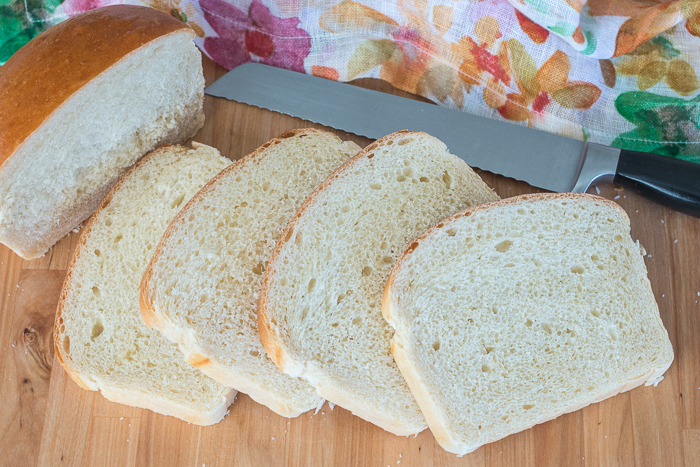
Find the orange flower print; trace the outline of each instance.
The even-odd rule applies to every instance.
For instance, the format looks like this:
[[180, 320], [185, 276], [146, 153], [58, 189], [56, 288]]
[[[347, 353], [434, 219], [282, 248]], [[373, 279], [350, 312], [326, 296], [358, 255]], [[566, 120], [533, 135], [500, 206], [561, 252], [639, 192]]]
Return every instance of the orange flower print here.
[[613, 62], [617, 75], [636, 76], [638, 89], [644, 91], [663, 81], [667, 84], [670, 89], [683, 96], [688, 96], [697, 91], [700, 86], [697, 74], [691, 64], [681, 58], [681, 51], [675, 48], [673, 44], [662, 35], [655, 38], [643, 44], [624, 56], [616, 58]]
[[419, 82], [424, 74], [435, 65], [433, 58], [439, 56], [435, 43], [422, 35], [416, 28], [400, 27], [393, 31], [391, 35], [392, 41], [395, 45], [395, 50], [390, 59], [383, 63], [380, 73], [380, 77], [385, 80], [397, 83], [403, 89], [415, 93], [419, 92]]
[[443, 103], [450, 96], [459, 108], [463, 103], [463, 85], [457, 77], [454, 69], [437, 58], [448, 56], [449, 44], [442, 36], [451, 26], [452, 10], [448, 7], [435, 10], [433, 21], [429, 21], [430, 13], [428, 0], [397, 0], [397, 8], [405, 19], [404, 23], [392, 28], [389, 35], [395, 47], [394, 53], [380, 67], [380, 78], [393, 83], [401, 89], [424, 96], [433, 97]]
[[683, 16], [687, 19], [685, 26], [688, 32], [695, 36], [700, 37], [700, 3], [696, 1], [691, 2], [689, 1], [684, 1], [681, 6], [681, 12]]
[[319, 20], [320, 27], [330, 32], [337, 33], [364, 32], [371, 31], [384, 39], [367, 39], [357, 47], [348, 61], [347, 79], [353, 79], [379, 66], [379, 76], [400, 89], [436, 99], [443, 102], [450, 97], [459, 108], [463, 105], [464, 82], [458, 78], [457, 71], [448, 63], [437, 58], [450, 56], [450, 44], [441, 36], [451, 28], [453, 13], [451, 6], [442, 6], [430, 10], [427, 0], [398, 0], [397, 6], [405, 21], [401, 24], [371, 8], [351, 0], [345, 0], [323, 12]]
[[692, 34], [695, 25], [700, 23], [700, 7], [697, 0], [589, 0], [586, 5], [591, 16], [617, 16], [629, 18], [621, 25], [617, 34], [614, 55], [616, 57], [629, 53], [659, 34], [669, 29], [684, 19], [688, 19], [686, 26]]
[[[496, 107], [500, 115], [506, 119], [514, 121], [527, 121], [529, 126], [544, 121], [545, 113], [550, 105], [557, 104], [563, 108], [585, 110], [591, 107], [598, 99], [601, 93], [600, 89], [592, 83], [580, 81], [570, 81], [568, 76], [571, 68], [571, 64], [567, 55], [561, 51], [556, 51], [538, 70], [533, 59], [517, 39], [510, 39], [507, 44], [513, 66], [514, 78], [520, 92], [506, 94], [504, 101], [500, 106]], [[487, 102], [492, 108], [494, 102]]]
[[465, 82], [468, 92], [471, 85], [485, 85], [484, 98], [494, 109], [502, 105], [505, 99], [505, 87], [511, 84], [511, 70], [507, 48], [507, 43], [502, 41], [496, 46], [497, 40], [502, 37], [498, 21], [492, 16], [487, 15], [479, 19], [475, 25], [474, 33], [478, 43], [468, 36], [463, 37], [452, 47], [454, 56], [459, 58], [456, 64], [459, 66], [461, 80]]
[[335, 69], [331, 67], [324, 66], [318, 65], [313, 65], [311, 68], [311, 72], [313, 76], [319, 77], [331, 80], [338, 81], [339, 79], [339, 72]]
[[[541, 44], [545, 42], [549, 36], [549, 31], [531, 20], [524, 15], [519, 10], [515, 9], [515, 14], [521, 28], [530, 38], [534, 42], [537, 44]], [[580, 27], [576, 30], [580, 32]]]

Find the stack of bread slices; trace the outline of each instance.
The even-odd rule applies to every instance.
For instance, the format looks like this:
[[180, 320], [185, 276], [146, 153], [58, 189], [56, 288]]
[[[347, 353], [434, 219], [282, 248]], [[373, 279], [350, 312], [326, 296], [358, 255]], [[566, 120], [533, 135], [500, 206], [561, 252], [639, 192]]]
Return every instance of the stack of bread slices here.
[[[8, 153], [0, 153], [0, 239], [28, 259], [42, 253], [98, 207], [83, 230], [62, 291], [55, 324], [55, 346], [58, 359], [77, 384], [114, 400], [204, 425], [220, 422], [238, 390], [282, 416], [293, 417], [330, 401], [397, 435], [415, 434], [429, 427], [444, 449], [461, 455], [495, 440], [643, 384], [656, 384], [673, 361], [673, 351], [650, 287], [640, 245], [631, 240], [629, 218], [619, 206], [600, 197], [578, 194], [538, 194], [500, 200], [472, 169], [435, 138], [424, 133], [403, 131], [386, 136], [363, 149], [328, 132], [311, 129], [287, 131], [233, 164], [212, 147], [193, 143], [193, 148], [166, 145], [137, 160], [164, 142], [182, 142], [202, 126], [202, 71], [191, 46], [192, 32], [164, 16], [123, 5], [92, 14], [87, 32], [99, 38], [100, 24], [136, 24], [123, 48], [86, 72], [87, 82], [47, 103], [48, 120], [30, 114], [1, 140]], [[152, 78], [168, 76], [155, 87], [176, 90], [154, 101], [142, 82], [132, 97], [148, 118], [123, 123], [104, 134], [115, 123], [89, 103], [116, 79], [133, 79], [135, 68], [174, 63]], [[92, 129], [86, 136], [57, 145], [54, 139], [66, 121]], [[41, 169], [58, 175], [52, 185], [27, 186], [16, 182]], [[32, 53], [47, 54], [51, 49], [41, 43], [7, 66], [22, 71]], [[6, 89], [27, 85], [8, 72], [0, 75]], [[19, 104], [0, 95], [0, 109]], [[119, 95], [106, 102], [119, 108]]]
[[321, 130], [307, 129], [286, 132], [230, 166], [212, 147], [165, 147], [146, 156], [114, 186], [84, 230], [65, 283], [56, 323], [56, 349], [59, 359], [80, 386], [101, 391], [108, 398], [205, 425], [220, 420], [237, 390], [283, 416], [294, 417], [328, 400], [397, 435], [415, 434], [429, 426], [443, 448], [458, 454], [645, 383], [658, 383], [674, 356], [652, 293], [639, 244], [631, 240], [628, 216], [616, 204], [596, 196], [576, 194], [528, 195], [502, 200], [460, 159], [450, 153], [442, 142], [422, 132], [393, 133], [363, 149]]

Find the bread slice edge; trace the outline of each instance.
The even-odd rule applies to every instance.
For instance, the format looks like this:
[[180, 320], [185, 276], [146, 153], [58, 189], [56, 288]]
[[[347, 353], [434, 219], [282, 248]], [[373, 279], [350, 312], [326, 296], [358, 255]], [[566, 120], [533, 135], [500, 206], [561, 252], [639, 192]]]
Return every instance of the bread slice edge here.
[[[186, 362], [200, 370], [206, 375], [227, 387], [235, 388], [250, 397], [256, 402], [267, 407], [278, 415], [288, 418], [294, 418], [316, 407], [296, 407], [288, 404], [282, 399], [277, 398], [260, 386], [240, 377], [220, 363], [216, 358], [207, 354], [198, 343], [193, 331], [188, 332], [173, 324], [165, 313], [161, 311], [151, 303], [148, 293], [150, 279], [150, 275], [142, 281], [140, 296], [140, 305], [142, 316], [146, 325], [161, 332], [168, 340], [177, 344]], [[326, 401], [320, 401], [320, 406]]]
[[307, 365], [304, 376], [314, 387], [320, 396], [349, 411], [354, 415], [387, 431], [398, 436], [403, 436], [416, 435], [428, 427], [424, 424], [413, 426], [408, 426], [396, 423], [390, 419], [381, 419], [377, 418], [377, 413], [363, 401], [355, 397], [350, 393], [342, 389], [337, 385], [333, 384], [326, 376], [315, 372], [312, 365]]
[[326, 399], [344, 407], [361, 418], [399, 436], [416, 435], [428, 427], [424, 424], [409, 427], [393, 423], [389, 420], [378, 419], [377, 414], [360, 401], [341, 389], [325, 376], [316, 372], [313, 366], [294, 358], [288, 350], [279, 332], [277, 324], [268, 315], [268, 292], [272, 276], [275, 272], [276, 259], [281, 253], [284, 243], [289, 240], [300, 219], [315, 199], [336, 180], [352, 169], [356, 163], [371, 155], [372, 151], [389, 141], [405, 137], [409, 133], [425, 133], [416, 131], [402, 130], [377, 140], [362, 150], [339, 167], [310, 194], [284, 229], [271, 255], [268, 267], [265, 272], [261, 291], [258, 302], [258, 327], [262, 343], [268, 355], [282, 371], [291, 376], [302, 377], [310, 381], [320, 395]]
[[[150, 410], [164, 415], [176, 417], [197, 425], [212, 425], [222, 420], [226, 414], [238, 391], [228, 387], [220, 394], [220, 403], [209, 411], [205, 412], [190, 409], [144, 392], [111, 386], [97, 379], [92, 380], [85, 379], [71, 363], [70, 359], [66, 357], [60, 337], [60, 320], [63, 313], [64, 302], [68, 289], [71, 285], [73, 272], [80, 257], [84, 253], [85, 242], [95, 223], [96, 215], [108, 206], [114, 194], [126, 183], [127, 179], [152, 157], [156, 157], [159, 151], [176, 145], [166, 145], [148, 153], [126, 171], [108, 192], [86, 224], [82, 232], [74, 254], [70, 262], [59, 299], [54, 325], [53, 333], [54, 347], [55, 354], [61, 365], [74, 382], [82, 389], [101, 392], [104, 397], [111, 401]], [[195, 150], [198, 143], [192, 143]]]
[[284, 229], [271, 254], [267, 269], [265, 271], [257, 308], [258, 322], [258, 328], [262, 343], [268, 355], [284, 373], [296, 377], [305, 377], [306, 365], [292, 357], [288, 351], [278, 330], [277, 324], [268, 315], [268, 292], [272, 276], [276, 270], [275, 264], [284, 244], [289, 240], [301, 217], [320, 194], [327, 189], [330, 184], [352, 168], [355, 164], [389, 138], [403, 136], [410, 131], [402, 130], [377, 140], [363, 149], [340, 166], [332, 173], [317, 187], [311, 193], [302, 204]]
[[[629, 219], [626, 212], [617, 204], [599, 196], [575, 193], [536, 193], [508, 198], [475, 206], [452, 215], [429, 229], [409, 244], [394, 265], [385, 286], [382, 299], [382, 313], [387, 322], [396, 330], [391, 342], [391, 350], [397, 364], [427, 421], [436, 441], [447, 451], [461, 456], [474, 451], [484, 445], [506, 437], [515, 432], [505, 434], [474, 445], [465, 445], [453, 436], [446, 421], [442, 418], [436, 405], [430, 397], [430, 392], [426, 384], [410, 363], [412, 351], [411, 345], [402, 332], [402, 324], [396, 315], [394, 298], [392, 291], [396, 275], [411, 253], [425, 240], [435, 232], [451, 222], [465, 216], [469, 216], [478, 211], [509, 204], [519, 204], [546, 199], [594, 199], [620, 211], [625, 218]], [[639, 377], [626, 381], [617, 388], [590, 400], [585, 401], [565, 412], [553, 416], [517, 431], [523, 431], [537, 425], [554, 419], [566, 413], [574, 412], [593, 403], [599, 402], [642, 385], [657, 385], [674, 360], [673, 348], [669, 362], [664, 362]]]
[[[315, 407], [299, 407], [291, 406], [282, 399], [275, 397], [259, 385], [240, 377], [220, 363], [215, 357], [210, 355], [200, 346], [193, 330], [182, 329], [171, 322], [166, 310], [156, 307], [153, 302], [151, 282], [157, 262], [164, 252], [166, 240], [170, 238], [175, 229], [195, 208], [204, 196], [226, 177], [261, 156], [267, 148], [282, 140], [300, 135], [319, 133], [327, 134], [328, 132], [307, 128], [289, 130], [266, 142], [250, 153], [223, 170], [203, 186], [176, 215], [160, 240], [148, 264], [140, 285], [139, 293], [141, 316], [146, 325], [163, 333], [168, 340], [178, 344], [186, 362], [194, 366], [211, 378], [228, 387], [234, 387], [251, 397], [255, 401], [266, 406], [279, 415], [288, 418], [293, 418]], [[318, 407], [326, 401], [320, 399]], [[289, 375], [296, 378], [301, 375]], [[272, 360], [279, 366], [277, 360]], [[339, 142], [340, 138], [335, 135]]]

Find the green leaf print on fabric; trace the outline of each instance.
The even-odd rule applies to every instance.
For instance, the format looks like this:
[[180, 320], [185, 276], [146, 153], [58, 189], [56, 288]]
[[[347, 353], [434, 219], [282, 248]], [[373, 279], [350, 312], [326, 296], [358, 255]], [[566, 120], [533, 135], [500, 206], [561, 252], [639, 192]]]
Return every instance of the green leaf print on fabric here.
[[567, 37], [569, 37], [573, 35], [575, 31], [577, 26], [561, 22], [557, 22], [554, 26], [549, 26], [546, 28], [553, 32], [561, 35]]
[[677, 57], [682, 53], [677, 49], [676, 49], [670, 41], [666, 38], [662, 36], [658, 36], [653, 39], [650, 42], [658, 47], [657, 50], [660, 56], [667, 60], [671, 60], [673, 58]]
[[590, 131], [585, 127], [582, 127], [583, 139], [583, 141], [588, 141], [591, 135]]
[[597, 47], [597, 43], [596, 38], [590, 31], [585, 31], [584, 36], [586, 37], [587, 43], [587, 47], [581, 52], [585, 55], [590, 55], [594, 53]]
[[396, 50], [396, 45], [393, 41], [386, 39], [368, 40], [362, 43], [353, 53], [348, 62], [348, 79], [351, 80], [364, 73], [380, 65], [389, 60]]
[[697, 144], [690, 143], [700, 141], [700, 96], [687, 100], [680, 98], [663, 96], [647, 92], [634, 91], [621, 94], [615, 101], [615, 106], [619, 114], [638, 127], [633, 130], [619, 135], [613, 140], [612, 145], [617, 147], [634, 150], [650, 152], [700, 162], [700, 149]]
[[29, 29], [20, 32], [17, 34], [8, 38], [2, 37], [0, 44], [0, 65], [4, 64], [12, 55], [35, 36], [38, 32]]
[[545, 14], [549, 14], [549, 6], [546, 0], [525, 0], [525, 3], [540, 13]]
[[28, 21], [22, 3], [21, 10], [16, 5], [12, 6], [0, 6], [0, 64], [4, 64], [15, 52], [36, 35], [41, 32], [44, 28], [35, 26], [35, 24]]
[[48, 28], [54, 23], [45, 19], [58, 8], [64, 0], [0, 0], [0, 65], [4, 64], [13, 54], [34, 37]]
[[3, 6], [0, 9], [0, 43], [5, 42], [8, 38], [13, 37], [18, 34], [25, 28], [22, 20], [16, 17], [16, 15], [12, 8]]

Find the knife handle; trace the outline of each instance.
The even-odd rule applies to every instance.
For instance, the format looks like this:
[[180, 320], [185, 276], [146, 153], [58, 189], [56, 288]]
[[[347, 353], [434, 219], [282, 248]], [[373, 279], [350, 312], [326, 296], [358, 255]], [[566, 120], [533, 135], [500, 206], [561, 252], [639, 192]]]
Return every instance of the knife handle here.
[[683, 213], [696, 217], [700, 217], [700, 164], [683, 160], [655, 154], [622, 149], [619, 158], [613, 183], [633, 189], [651, 200]]

